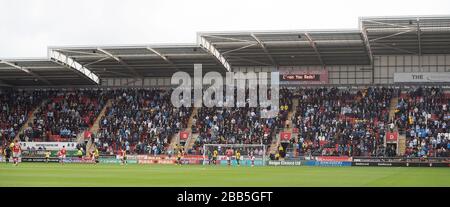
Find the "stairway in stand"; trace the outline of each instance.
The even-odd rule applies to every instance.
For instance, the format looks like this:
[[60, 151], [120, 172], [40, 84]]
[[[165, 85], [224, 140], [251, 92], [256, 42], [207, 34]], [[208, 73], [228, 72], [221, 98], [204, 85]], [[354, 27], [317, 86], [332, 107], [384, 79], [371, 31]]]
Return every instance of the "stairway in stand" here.
[[[396, 95], [395, 97], [392, 97], [390, 102], [389, 111], [389, 125], [393, 119], [394, 121], [395, 119], [395, 110], [396, 110], [399, 99]], [[396, 125], [395, 124], [394, 131], [397, 132], [398, 132], [398, 129]], [[389, 126], [387, 126], [388, 128], [389, 130]]]
[[[398, 133], [397, 150], [397, 154], [403, 156], [405, 152], [406, 148], [406, 137], [404, 134], [400, 134], [399, 131], [398, 127], [399, 126], [395, 125], [394, 132], [396, 132]], [[395, 111], [397, 108], [397, 107], [399, 101], [399, 97], [396, 96], [391, 99], [389, 110], [389, 120], [395, 120]], [[385, 144], [386, 146], [386, 143]]]
[[199, 133], [190, 133], [190, 135], [188, 139], [185, 144], [184, 148], [185, 152], [186, 152], [193, 147], [199, 135]]
[[[194, 107], [190, 117], [189, 118], [187, 126], [188, 127], [180, 131], [185, 131], [189, 133], [189, 135], [184, 146], [185, 151], [187, 150], [189, 146], [192, 147], [195, 142], [196, 138], [197, 136], [198, 138], [198, 133], [194, 133], [193, 135], [191, 127], [193, 123], [193, 119], [198, 113], [198, 108]], [[173, 153], [173, 150], [177, 144], [180, 146], [180, 133], [178, 132], [172, 136], [170, 140], [170, 144], [167, 150], [168, 151], [172, 151]], [[191, 140], [194, 140], [192, 144], [191, 146]]]
[[395, 117], [395, 111], [399, 100], [400, 99], [396, 96], [392, 98], [390, 102], [389, 113], [389, 120], [393, 120]]
[[[101, 120], [102, 117], [105, 116], [107, 109], [111, 107], [112, 105], [112, 101], [113, 100], [109, 99], [95, 120], [93, 125], [87, 130], [86, 131], [88, 131], [92, 133], [92, 135], [96, 135], [98, 132], [100, 128]], [[92, 141], [92, 139], [89, 139], [87, 144], [86, 145], [86, 151], [89, 152], [94, 149], [94, 144]], [[85, 141], [84, 138], [84, 133], [85, 131], [83, 131], [81, 136], [83, 137], [83, 138], [78, 137], [78, 143], [81, 143]]]
[[[188, 146], [192, 136], [192, 131], [191, 127], [193, 122], [194, 116], [196, 116], [198, 112], [198, 108], [193, 108], [192, 111], [191, 116], [190, 116], [188, 121], [187, 128], [186, 128], [180, 131], [185, 131], [189, 132], [189, 135], [184, 146], [184, 148], [185, 150], [189, 148], [186, 147]], [[169, 149], [168, 147], [167, 151], [172, 151], [174, 150], [176, 145], [180, 146], [180, 132], [178, 132], [171, 137], [170, 142]], [[198, 137], [198, 133], [196, 133], [197, 135]]]
[[406, 148], [406, 135], [403, 134], [398, 136], [398, 147], [397, 154], [401, 156], [403, 156], [405, 154]]
[[15, 140], [19, 140], [20, 138], [20, 134], [24, 133], [25, 129], [27, 128], [30, 123], [32, 123], [35, 118], [36, 113], [38, 112], [40, 108], [46, 104], [50, 100], [46, 99], [42, 101], [40, 105], [35, 108], [32, 113], [29, 114], [26, 121], [20, 129], [14, 139]]
[[166, 151], [167, 152], [171, 151], [172, 152], [176, 145], [179, 144], [179, 139], [180, 133], [178, 133], [180, 132], [176, 133], [173, 135], [172, 136], [170, 139], [170, 143]]
[[[285, 121], [285, 125], [283, 131], [292, 133], [291, 134], [291, 136], [294, 136], [293, 130], [292, 119], [294, 117], [297, 106], [298, 108], [299, 101], [296, 97], [294, 100], [293, 98], [292, 106], [288, 114], [287, 120]], [[268, 150], [269, 154], [275, 154], [281, 141], [280, 136], [279, 134], [276, 134], [274, 139], [272, 139], [272, 142]]]
[[186, 141], [184, 148], [185, 152], [187, 152], [187, 150], [192, 148], [199, 135], [199, 133], [192, 133], [192, 129], [191, 127], [193, 124], [193, 120], [194, 116], [197, 116], [198, 112], [198, 108], [195, 107], [188, 122], [188, 127], [187, 131], [188, 131], [190, 136], [188, 138]]
[[278, 147], [280, 143], [280, 136], [278, 132], [276, 135], [275, 133], [275, 137], [272, 140], [272, 142], [269, 148], [270, 149], [266, 151], [270, 154], [275, 154]]

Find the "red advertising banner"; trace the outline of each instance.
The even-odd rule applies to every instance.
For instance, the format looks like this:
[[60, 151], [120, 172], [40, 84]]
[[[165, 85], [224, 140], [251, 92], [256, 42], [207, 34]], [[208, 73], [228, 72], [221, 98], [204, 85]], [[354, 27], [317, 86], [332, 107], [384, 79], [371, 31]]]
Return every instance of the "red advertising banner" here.
[[344, 156], [319, 156], [315, 158], [317, 159], [315, 160], [320, 161], [352, 161], [352, 157]]
[[173, 159], [162, 160], [154, 159], [140, 159], [142, 160], [138, 160], [138, 164], [174, 164], [177, 162]]
[[396, 142], [398, 138], [398, 133], [396, 132], [387, 132], [386, 135], [386, 142]]
[[298, 67], [281, 67], [279, 68], [280, 76], [280, 82], [283, 84], [327, 84], [329, 83], [328, 76], [328, 71], [323, 69], [310, 70], [306, 70]]
[[181, 131], [180, 134], [180, 140], [187, 140], [189, 135], [189, 132], [185, 131]]
[[[173, 157], [163, 156], [165, 155], [156, 156], [140, 155], [136, 155], [138, 156], [133, 156], [133, 158], [136, 158], [138, 164], [175, 164], [176, 162], [176, 157], [172, 156]], [[185, 155], [187, 156], [183, 156], [181, 160], [182, 160], [183, 164], [201, 164], [201, 161], [204, 159], [202, 155]], [[127, 157], [130, 158], [131, 156]]]
[[289, 132], [282, 132], [281, 131], [280, 136], [281, 141], [290, 141], [291, 137], [291, 133]]

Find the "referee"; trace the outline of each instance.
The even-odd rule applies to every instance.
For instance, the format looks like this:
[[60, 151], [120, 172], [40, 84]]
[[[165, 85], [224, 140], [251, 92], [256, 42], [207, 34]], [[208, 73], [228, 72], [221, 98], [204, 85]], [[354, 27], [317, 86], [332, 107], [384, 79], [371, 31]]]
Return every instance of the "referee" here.
[[11, 156], [11, 149], [8, 147], [6, 147], [4, 151], [5, 159], [5, 163], [9, 163], [9, 160]]

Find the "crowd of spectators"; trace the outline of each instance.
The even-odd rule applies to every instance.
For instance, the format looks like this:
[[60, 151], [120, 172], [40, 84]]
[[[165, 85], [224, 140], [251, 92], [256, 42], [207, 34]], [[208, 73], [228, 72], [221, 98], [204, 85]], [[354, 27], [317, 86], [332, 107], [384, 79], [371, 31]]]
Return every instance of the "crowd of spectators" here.
[[165, 152], [173, 135], [182, 129], [187, 128], [187, 123], [193, 109], [184, 107], [178, 108], [173, 107], [170, 100], [171, 94], [171, 90], [116, 90], [109, 92], [112, 99], [112, 105], [107, 110], [105, 116], [101, 118], [101, 127], [96, 137], [96, 142], [100, 150], [105, 153], [110, 153], [115, 152], [121, 149], [126, 149], [129, 153], [148, 154], [160, 154]]
[[299, 103], [292, 121], [295, 128], [299, 130], [298, 136], [295, 142], [296, 150], [301, 154], [330, 155], [365, 156], [374, 156], [384, 154], [383, 143], [383, 137], [385, 134], [385, 128], [389, 122], [389, 108], [391, 99], [395, 92], [392, 88], [384, 88], [370, 87], [363, 90], [356, 90], [331, 88], [300, 89], [293, 92], [295, 97], [299, 99]]
[[[175, 108], [171, 102], [171, 90], [153, 89], [78, 90], [70, 91], [59, 90], [41, 91], [0, 91], [0, 141], [6, 143], [18, 135], [22, 141], [50, 141], [73, 140], [80, 133], [92, 125], [109, 99], [111, 103], [104, 116], [100, 118], [100, 128], [93, 138], [102, 153], [114, 153], [121, 149], [126, 149], [129, 153], [146, 154], [161, 154], [166, 153], [172, 137], [182, 130], [191, 128], [193, 134], [199, 134], [194, 145], [188, 152], [201, 153], [203, 144], [262, 144], [269, 146], [278, 133], [286, 128], [298, 130], [292, 138], [290, 145], [299, 155], [370, 156], [396, 156], [395, 149], [385, 148], [384, 137], [387, 131], [397, 131], [406, 136], [406, 157], [448, 157], [450, 147], [449, 114], [450, 95], [441, 89], [433, 87], [419, 87], [401, 90], [382, 87], [371, 87], [360, 89], [323, 87], [315, 88], [280, 89], [280, 103], [278, 116], [271, 118], [261, 118], [261, 108], [248, 106], [248, 98], [246, 107], [199, 107], [196, 116], [193, 116], [192, 125], [188, 124], [193, 108]], [[389, 108], [393, 97], [399, 97], [394, 119], [389, 119]], [[18, 131], [26, 123], [33, 109], [37, 109], [35, 117], [22, 133]], [[294, 114], [291, 118], [292, 126], [286, 125], [290, 113]], [[298, 106], [293, 108], [293, 100], [298, 101]]]
[[247, 107], [235, 108], [237, 107], [229, 108], [207, 108], [203, 107], [203, 108], [198, 109], [198, 117], [195, 117], [196, 121], [193, 127], [199, 134], [198, 138], [194, 146], [194, 150], [198, 151], [201, 146], [206, 143], [211, 144], [269, 144], [271, 140], [274, 130], [276, 127], [277, 118], [272, 118], [264, 120], [260, 118], [260, 113], [259, 108], [251, 108]]
[[77, 136], [80, 133], [92, 125], [108, 99], [107, 93], [100, 90], [78, 90], [76, 91], [67, 92], [59, 91], [52, 91], [46, 92], [47, 101], [43, 105], [39, 107], [31, 124], [27, 126], [20, 140], [29, 141], [59, 141], [63, 140], [68, 141], [73, 141]]
[[42, 99], [43, 92], [37, 91], [0, 91], [0, 141], [3, 144], [10, 142], [18, 135], [20, 129], [27, 121], [29, 116], [32, 111], [37, 105], [41, 103]]
[[[198, 115], [194, 117], [192, 128], [193, 133], [200, 133], [194, 145], [191, 149], [187, 149], [191, 152], [202, 153], [202, 146], [205, 144], [259, 144], [270, 145], [275, 134], [281, 129], [285, 127], [285, 123], [292, 106], [292, 95], [288, 89], [283, 88], [279, 90], [280, 100], [280, 108], [278, 116], [271, 118], [261, 118], [261, 110], [268, 110], [257, 107], [249, 107], [249, 99], [245, 99], [247, 100], [245, 107], [231, 107], [211, 107], [213, 108], [203, 107], [198, 109]], [[249, 90], [246, 91], [246, 96], [249, 97]], [[268, 91], [268, 97], [270, 97], [270, 91]]]
[[442, 89], [431, 87], [433, 88], [429, 88], [420, 87], [411, 89], [402, 94], [400, 97], [396, 112], [396, 123], [401, 133], [406, 135], [406, 156], [411, 157], [445, 157], [449, 156], [449, 151], [450, 143], [448, 135], [450, 131], [450, 115], [448, 107], [450, 103], [450, 96], [442, 91]]

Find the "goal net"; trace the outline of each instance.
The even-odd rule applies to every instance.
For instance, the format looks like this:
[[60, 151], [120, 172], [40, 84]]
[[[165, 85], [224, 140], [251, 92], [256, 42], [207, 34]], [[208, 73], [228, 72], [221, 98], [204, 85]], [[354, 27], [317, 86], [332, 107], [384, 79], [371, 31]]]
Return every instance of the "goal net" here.
[[248, 166], [252, 165], [252, 155], [254, 159], [254, 165], [258, 166], [261, 165], [266, 165], [266, 146], [259, 144], [204, 144], [203, 147], [203, 165], [213, 165], [214, 151], [217, 151], [216, 165], [225, 165], [228, 163], [227, 154], [228, 150], [232, 151], [231, 161], [231, 165], [238, 165], [238, 159], [237, 152], [241, 153], [240, 154], [239, 164]]

